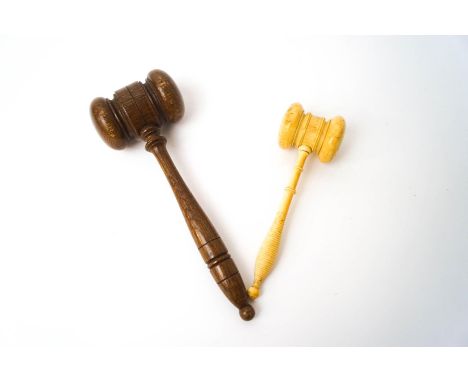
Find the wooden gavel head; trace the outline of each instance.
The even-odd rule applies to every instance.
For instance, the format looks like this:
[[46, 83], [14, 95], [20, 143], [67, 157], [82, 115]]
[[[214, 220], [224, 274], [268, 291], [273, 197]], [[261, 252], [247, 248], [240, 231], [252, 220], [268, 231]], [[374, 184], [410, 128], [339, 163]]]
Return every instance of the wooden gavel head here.
[[290, 106], [285, 115], [282, 122], [279, 135], [279, 144], [282, 148], [299, 147], [304, 145], [309, 147], [311, 152], [317, 154], [321, 162], [330, 162], [339, 148], [344, 136], [345, 128], [345, 122], [343, 118], [338, 116], [330, 120], [321, 117], [315, 116], [310, 113], [305, 113], [302, 107], [299, 103], [295, 103]]
[[170, 76], [161, 70], [154, 70], [149, 73], [145, 83], [135, 82], [115, 92], [112, 100], [100, 97], [93, 100], [90, 109], [93, 122], [101, 138], [111, 147], [115, 149], [123, 149], [132, 141], [137, 138], [142, 138], [147, 128], [158, 128], [168, 123], [174, 123], [181, 119], [184, 113], [184, 105], [182, 97], [176, 85]]

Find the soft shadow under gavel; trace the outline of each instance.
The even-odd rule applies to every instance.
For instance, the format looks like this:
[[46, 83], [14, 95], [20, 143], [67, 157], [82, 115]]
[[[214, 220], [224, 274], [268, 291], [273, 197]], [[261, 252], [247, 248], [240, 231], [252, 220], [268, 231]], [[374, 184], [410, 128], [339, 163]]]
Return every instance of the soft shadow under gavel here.
[[166, 139], [159, 134], [162, 126], [179, 121], [184, 113], [184, 106], [182, 97], [175, 83], [164, 71], [154, 70], [149, 73], [145, 83], [135, 82], [115, 92], [113, 100], [98, 98], [94, 99], [91, 105], [91, 113], [94, 124], [102, 139], [111, 147], [115, 149], [124, 149], [133, 139], [140, 138], [146, 142], [146, 150], [153, 153], [157, 159], [173, 190], [192, 236], [203, 259], [207, 265], [214, 279], [225, 295], [239, 310], [240, 316], [245, 320], [251, 320], [255, 314], [254, 310], [248, 302], [248, 296], [243, 282], [237, 268], [223, 242], [210, 221], [186, 185], [166, 150]]

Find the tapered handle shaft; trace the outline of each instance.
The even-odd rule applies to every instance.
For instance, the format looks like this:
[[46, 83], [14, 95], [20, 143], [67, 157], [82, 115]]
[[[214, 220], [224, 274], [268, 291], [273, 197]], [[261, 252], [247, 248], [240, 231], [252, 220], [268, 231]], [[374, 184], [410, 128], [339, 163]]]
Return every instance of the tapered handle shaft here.
[[147, 143], [145, 148], [154, 154], [158, 161], [172, 188], [191, 234], [196, 245], [203, 259], [207, 265], [214, 279], [225, 295], [239, 310], [241, 317], [245, 320], [249, 320], [253, 318], [255, 313], [248, 301], [248, 296], [246, 292], [245, 287], [239, 272], [221, 238], [195, 198], [183, 180], [166, 149], [166, 139], [156, 134], [146, 136]]
[[311, 151], [309, 147], [304, 145], [299, 147], [298, 158], [290, 181], [285, 190], [282, 202], [271, 227], [261, 246], [256, 259], [253, 284], [248, 290], [249, 297], [253, 299], [258, 297], [260, 293], [260, 287], [272, 270], [278, 256], [282, 233], [284, 225], [292, 199], [296, 191], [296, 187], [303, 169], [304, 163]]

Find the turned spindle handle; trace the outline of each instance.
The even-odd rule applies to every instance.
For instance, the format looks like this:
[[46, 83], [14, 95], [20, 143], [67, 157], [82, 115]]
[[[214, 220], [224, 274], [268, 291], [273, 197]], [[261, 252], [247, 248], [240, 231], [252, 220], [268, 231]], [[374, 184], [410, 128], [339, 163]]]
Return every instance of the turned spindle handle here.
[[149, 128], [143, 130], [142, 136], [146, 141], [146, 150], [153, 153], [158, 161], [173, 191], [195, 243], [203, 259], [207, 265], [214, 279], [229, 301], [236, 306], [242, 319], [250, 320], [254, 317], [255, 313], [252, 307], [248, 302], [243, 281], [237, 268], [221, 238], [182, 178], [166, 149], [166, 139]]
[[332, 160], [342, 141], [345, 128], [345, 123], [342, 117], [336, 117], [328, 121], [323, 118], [315, 116], [309, 113], [304, 113], [302, 106], [296, 103], [289, 108], [284, 117], [281, 126], [279, 136], [279, 143], [282, 148], [298, 147], [298, 158], [290, 182], [286, 188], [283, 199], [274, 221], [258, 253], [255, 266], [253, 283], [248, 290], [249, 297], [254, 300], [259, 296], [262, 283], [271, 272], [278, 256], [282, 233], [287, 214], [306, 160], [310, 153], [316, 153], [322, 162], [328, 162]]
[[282, 232], [292, 199], [293, 199], [300, 176], [303, 170], [304, 163], [311, 151], [309, 147], [304, 145], [299, 148], [298, 158], [290, 181], [288, 185], [285, 189], [284, 196], [273, 223], [261, 246], [256, 259], [253, 284], [248, 290], [249, 298], [256, 299], [260, 293], [260, 286], [272, 270], [278, 255], [281, 239]]

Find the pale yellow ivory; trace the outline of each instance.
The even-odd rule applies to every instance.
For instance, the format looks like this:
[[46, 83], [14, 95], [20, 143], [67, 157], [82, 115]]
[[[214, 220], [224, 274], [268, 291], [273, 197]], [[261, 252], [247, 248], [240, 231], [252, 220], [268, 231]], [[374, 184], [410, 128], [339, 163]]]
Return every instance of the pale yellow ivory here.
[[260, 287], [272, 270], [278, 256], [282, 233], [287, 214], [306, 160], [309, 154], [316, 153], [322, 162], [328, 162], [332, 160], [342, 141], [345, 129], [345, 120], [341, 117], [336, 117], [328, 121], [323, 118], [315, 116], [309, 113], [304, 114], [301, 104], [295, 103], [287, 111], [282, 122], [279, 135], [279, 143], [282, 148], [298, 147], [298, 158], [290, 181], [285, 190], [284, 196], [274, 221], [266, 237], [263, 242], [256, 259], [253, 284], [248, 290], [249, 298], [256, 299], [260, 293]]

